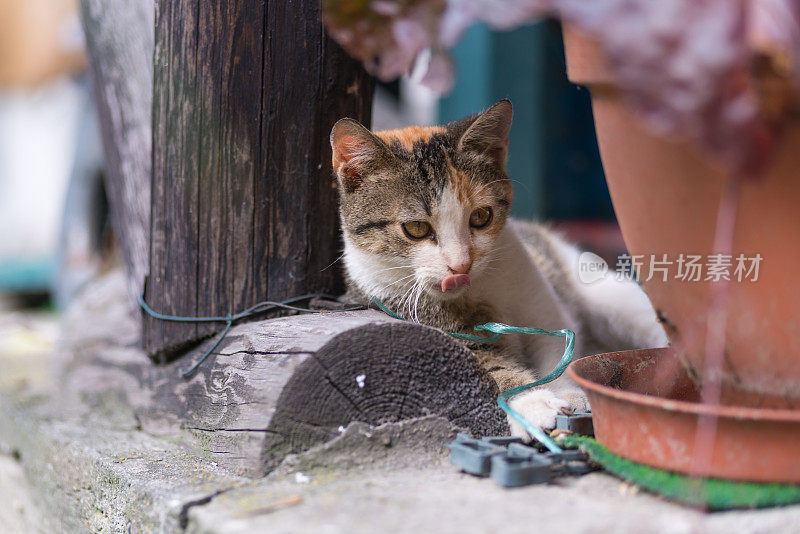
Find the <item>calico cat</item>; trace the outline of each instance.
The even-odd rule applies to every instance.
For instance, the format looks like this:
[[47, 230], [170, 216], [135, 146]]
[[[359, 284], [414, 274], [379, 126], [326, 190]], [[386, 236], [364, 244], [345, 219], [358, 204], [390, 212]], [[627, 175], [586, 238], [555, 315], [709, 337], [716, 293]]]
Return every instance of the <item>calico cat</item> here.
[[[576, 333], [575, 356], [608, 351], [665, 346], [667, 339], [645, 294], [636, 283], [608, 277], [593, 284], [582, 284], [577, 277], [579, 251], [542, 225], [511, 219], [512, 184], [505, 170], [509, 131], [513, 114], [511, 102], [503, 99], [481, 114], [438, 127], [413, 127], [372, 133], [353, 119], [341, 119], [332, 129], [333, 166], [340, 188], [340, 207], [349, 298], [366, 302], [372, 295], [405, 318], [452, 332], [473, 333], [473, 325], [490, 321], [555, 330], [569, 328]], [[563, 339], [540, 336], [509, 335], [498, 344], [466, 343], [502, 391], [534, 381], [539, 373], [553, 369], [563, 353]], [[565, 375], [545, 387], [533, 389], [513, 398], [510, 405], [540, 428], [553, 428], [557, 413], [589, 409], [585, 394]], [[513, 435], [528, 437], [520, 425], [509, 419]]]

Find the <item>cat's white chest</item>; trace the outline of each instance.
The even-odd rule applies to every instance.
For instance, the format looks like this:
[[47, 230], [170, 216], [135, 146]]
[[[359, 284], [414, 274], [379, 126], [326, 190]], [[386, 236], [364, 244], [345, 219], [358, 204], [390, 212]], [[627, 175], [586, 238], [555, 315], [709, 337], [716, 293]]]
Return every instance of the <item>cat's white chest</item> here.
[[[498, 238], [497, 250], [499, 251], [490, 268], [476, 276], [474, 285], [470, 289], [470, 295], [479, 301], [488, 303], [498, 314], [497, 321], [513, 326], [536, 327], [548, 330], [574, 329], [576, 324], [565, 305], [557, 296], [550, 283], [527, 252], [521, 240], [511, 228], [506, 227]], [[508, 340], [508, 348], [515, 352], [519, 351], [528, 360], [550, 360], [549, 353], [560, 356], [559, 351], [563, 351], [563, 339], [544, 336], [517, 335]]]

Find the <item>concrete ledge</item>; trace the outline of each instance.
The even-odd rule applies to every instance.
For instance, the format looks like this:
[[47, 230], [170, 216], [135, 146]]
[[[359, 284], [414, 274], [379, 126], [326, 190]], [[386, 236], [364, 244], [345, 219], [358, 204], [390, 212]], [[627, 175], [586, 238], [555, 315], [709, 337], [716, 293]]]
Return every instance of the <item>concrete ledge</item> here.
[[[65, 405], [59, 397], [51, 392], [18, 389], [2, 391], [0, 406], [0, 449], [17, 458], [30, 488], [30, 501], [36, 504], [27, 506], [26, 522], [36, 517], [38, 530], [52, 532], [168, 532], [192, 531], [227, 532], [226, 522], [232, 518], [240, 523], [292, 504], [296, 499], [276, 504], [270, 500], [269, 484], [276, 480], [299, 486], [363, 469], [397, 469], [408, 465], [416, 469], [446, 463], [446, 442], [453, 439], [458, 429], [442, 418], [430, 417], [374, 427], [361, 423], [353, 423], [336, 438], [301, 454], [288, 457], [268, 478], [261, 480], [237, 476], [191, 446], [191, 436], [176, 434], [169, 440], [146, 433], [125, 413], [118, 410], [106, 412], [101, 419], [83, 409], [95, 405]], [[195, 508], [204, 508], [219, 497], [234, 490], [241, 492], [213, 507], [194, 514]]]
[[[92, 387], [63, 380], [63, 370], [73, 357], [58, 350], [64, 343], [36, 339], [34, 323], [14, 335], [0, 315], [0, 532], [188, 532], [209, 534], [262, 532], [420, 532], [433, 530], [443, 533], [485, 532], [526, 533], [543, 528], [555, 532], [660, 532], [680, 534], [692, 532], [790, 532], [800, 524], [800, 506], [758, 511], [743, 511], [709, 514], [671, 504], [602, 473], [560, 479], [552, 484], [505, 490], [492, 481], [463, 474], [449, 465], [445, 445], [458, 430], [446, 419], [430, 416], [375, 427], [353, 422], [331, 440], [287, 457], [266, 478], [247, 478], [228, 469], [195, 433], [170, 420], [144, 425], [123, 384], [112, 380]], [[125, 350], [135, 351], [135, 329], [111, 332], [100, 324], [80, 323], [86, 347], [100, 347], [112, 335]], [[47, 340], [53, 332], [45, 326]]]
[[133, 532], [178, 531], [186, 524], [186, 511], [194, 504], [205, 502], [218, 493], [246, 484], [248, 480], [233, 475], [180, 444], [148, 435], [133, 425], [121, 424], [125, 414], [109, 414], [107, 425], [98, 425], [96, 419], [81, 412], [80, 407], [62, 405], [58, 397], [18, 390], [13, 392], [4, 391], [0, 411], [0, 444], [17, 457], [25, 473], [40, 514], [42, 529], [54, 532], [80, 532], [88, 529], [97, 532], [125, 532], [130, 526]]

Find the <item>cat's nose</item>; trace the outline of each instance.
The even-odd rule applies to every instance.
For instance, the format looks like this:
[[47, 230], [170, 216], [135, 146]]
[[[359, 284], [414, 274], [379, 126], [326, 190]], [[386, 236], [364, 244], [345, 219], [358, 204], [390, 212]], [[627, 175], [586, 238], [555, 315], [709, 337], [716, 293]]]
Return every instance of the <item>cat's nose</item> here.
[[464, 262], [461, 262], [457, 264], [448, 264], [448, 269], [454, 274], [468, 274], [470, 270], [472, 265], [472, 260]]

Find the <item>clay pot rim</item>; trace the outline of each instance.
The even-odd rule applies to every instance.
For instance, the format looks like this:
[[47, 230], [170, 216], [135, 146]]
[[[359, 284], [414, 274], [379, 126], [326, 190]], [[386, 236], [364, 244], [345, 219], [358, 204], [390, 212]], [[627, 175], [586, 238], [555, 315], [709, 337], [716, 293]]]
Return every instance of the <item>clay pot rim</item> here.
[[[583, 377], [579, 373], [580, 368], [588, 365], [591, 361], [610, 358], [622, 359], [634, 356], [629, 350], [609, 353], [597, 354], [584, 357], [571, 363], [567, 369], [567, 375], [583, 389], [592, 391], [597, 394], [635, 405], [642, 405], [670, 412], [699, 415], [707, 415], [723, 418], [784, 423], [800, 423], [800, 410], [778, 409], [723, 405], [718, 406], [679, 400], [675, 400], [617, 389], [597, 383]], [[655, 355], [668, 351], [668, 347], [660, 349], [650, 349], [650, 354]]]

